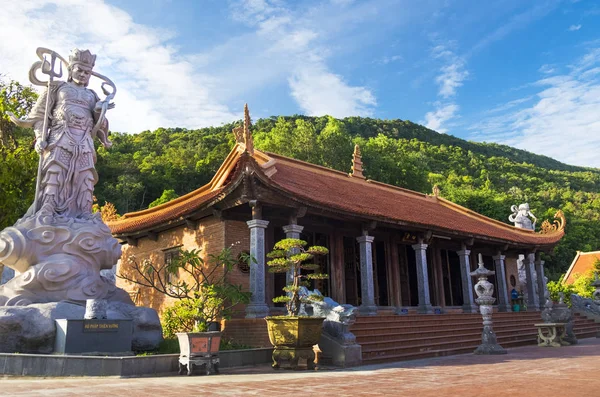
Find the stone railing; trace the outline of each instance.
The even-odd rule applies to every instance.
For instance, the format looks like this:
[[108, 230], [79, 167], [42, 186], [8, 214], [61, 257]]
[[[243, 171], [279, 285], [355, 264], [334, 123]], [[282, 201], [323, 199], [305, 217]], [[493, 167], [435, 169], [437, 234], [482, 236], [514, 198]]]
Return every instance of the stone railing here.
[[576, 294], [571, 294], [571, 300], [572, 308], [574, 311], [586, 316], [587, 317], [595, 320], [596, 321], [600, 321], [600, 302], [588, 298], [584, 298]]

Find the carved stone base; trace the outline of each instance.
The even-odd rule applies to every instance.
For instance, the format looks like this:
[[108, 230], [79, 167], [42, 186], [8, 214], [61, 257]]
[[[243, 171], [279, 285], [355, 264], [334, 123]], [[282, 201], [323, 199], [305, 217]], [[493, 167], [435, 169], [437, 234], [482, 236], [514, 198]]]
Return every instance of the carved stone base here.
[[507, 354], [507, 351], [498, 344], [496, 336], [491, 327], [486, 325], [483, 330], [482, 335], [482, 343], [474, 352], [474, 354], [484, 355], [488, 355]]
[[[0, 307], [0, 327], [2, 331], [0, 339], [0, 352], [7, 353], [21, 353], [48, 354], [54, 352], [56, 331], [55, 319], [82, 320], [86, 307], [67, 302], [56, 302], [54, 303], [35, 304], [24, 306]], [[115, 302], [109, 302], [107, 309], [107, 316], [109, 320], [133, 320], [133, 338], [131, 347], [126, 350], [143, 351], [156, 349], [162, 340], [162, 329], [157, 312], [152, 309]]]
[[99, 216], [94, 215], [86, 219], [69, 218], [56, 215], [39, 214], [19, 220], [15, 225], [0, 232], [0, 262], [21, 273], [0, 287], [0, 306], [23, 306], [31, 304], [63, 301], [75, 301], [83, 304], [87, 299], [104, 299], [133, 304], [128, 294], [114, 285], [111, 281], [100, 275], [101, 269], [111, 269], [121, 256], [121, 247]]
[[312, 347], [308, 348], [303, 348], [285, 347], [275, 347], [272, 357], [273, 361], [272, 368], [277, 369], [281, 368], [286, 369], [291, 369], [296, 370], [300, 368], [299, 365], [300, 360], [306, 360], [306, 369], [311, 370], [315, 370], [315, 365], [314, 361], [316, 356]]

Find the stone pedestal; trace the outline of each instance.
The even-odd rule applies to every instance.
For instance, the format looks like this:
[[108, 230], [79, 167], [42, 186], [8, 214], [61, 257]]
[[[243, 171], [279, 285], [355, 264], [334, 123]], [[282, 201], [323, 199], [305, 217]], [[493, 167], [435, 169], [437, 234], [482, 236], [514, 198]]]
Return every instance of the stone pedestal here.
[[91, 354], [95, 355], [116, 354], [120, 354], [124, 355], [131, 354], [132, 346], [133, 324], [132, 320], [78, 320], [56, 319], [56, 331], [54, 351], [55, 354]]
[[[290, 239], [299, 239], [304, 227], [296, 224], [291, 224], [289, 225], [283, 226], [283, 230], [286, 235], [286, 238]], [[290, 286], [293, 282], [294, 269], [293, 269], [286, 272], [286, 284]], [[289, 255], [293, 255], [299, 253], [299, 249], [292, 249]]]
[[373, 274], [372, 251], [372, 242], [374, 241], [374, 237], [370, 236], [362, 236], [357, 238], [360, 248], [361, 289], [361, 295], [362, 303], [359, 308], [360, 313], [364, 315], [377, 315], [377, 307], [374, 301], [374, 285]]
[[256, 261], [251, 261], [250, 268], [250, 291], [252, 295], [250, 303], [246, 308], [246, 318], [265, 318], [269, 313], [269, 308], [266, 303], [265, 286], [265, 230], [270, 222], [267, 221], [255, 219], [247, 222], [250, 232], [250, 255]]
[[427, 244], [416, 244], [411, 246], [415, 251], [418, 288], [418, 305], [417, 312], [424, 314], [429, 314], [434, 312], [431, 304], [429, 286], [426, 251], [428, 246]]
[[498, 287], [498, 301], [497, 303], [498, 311], [503, 312], [508, 312], [512, 311], [509, 299], [508, 288], [506, 280], [505, 261], [505, 256], [500, 254], [493, 257], [496, 276]]
[[0, 287], [0, 306], [21, 306], [38, 303], [65, 301], [84, 302], [88, 299], [101, 299], [132, 304], [129, 294], [99, 274], [101, 270], [112, 268], [121, 256], [121, 246], [101, 219], [99, 213], [84, 219], [70, 218], [54, 214], [39, 213], [21, 219], [13, 226], [0, 231], [0, 263], [21, 273]]
[[534, 267], [535, 259], [535, 253], [530, 253], [525, 259], [524, 264], [526, 276], [527, 303], [527, 311], [536, 311], [540, 310], [540, 304], [539, 297], [535, 289], [535, 271]]
[[487, 277], [494, 274], [495, 272], [487, 270], [484, 266], [482, 258], [480, 253], [479, 258], [479, 268], [469, 274], [479, 279], [475, 286], [475, 291], [477, 295], [476, 303], [479, 305], [480, 312], [483, 318], [482, 344], [474, 351], [474, 354], [506, 354], [506, 350], [497, 343], [497, 339], [492, 326], [492, 320], [493, 304], [496, 299], [492, 297], [494, 288], [493, 284], [488, 281]]
[[470, 250], [463, 250], [457, 251], [460, 262], [461, 278], [463, 301], [463, 312], [468, 313], [477, 313], [477, 308], [474, 301], [473, 294], [473, 286], [470, 274]]

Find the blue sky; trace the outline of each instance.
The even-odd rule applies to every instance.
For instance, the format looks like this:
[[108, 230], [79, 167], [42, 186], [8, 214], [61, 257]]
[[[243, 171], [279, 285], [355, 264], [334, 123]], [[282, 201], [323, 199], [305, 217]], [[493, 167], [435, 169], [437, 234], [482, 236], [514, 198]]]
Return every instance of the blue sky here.
[[[72, 47], [89, 48], [98, 55], [96, 70], [111, 77], [118, 86], [117, 108], [109, 113], [112, 130], [133, 133], [162, 126], [197, 128], [240, 119], [244, 102], [248, 102], [253, 118], [295, 114], [374, 117], [388, 119], [407, 119], [464, 139], [503, 143], [550, 156], [571, 164], [600, 168], [600, 2], [589, 0], [497, 0], [493, 1], [459, 0], [206, 0], [188, 1], [166, 0], [95, 0], [33, 1], [10, 1], [2, 7], [10, 16], [0, 28], [0, 73], [24, 82], [38, 46], [47, 46], [66, 56]], [[17, 31], [20, 38], [8, 41]]]

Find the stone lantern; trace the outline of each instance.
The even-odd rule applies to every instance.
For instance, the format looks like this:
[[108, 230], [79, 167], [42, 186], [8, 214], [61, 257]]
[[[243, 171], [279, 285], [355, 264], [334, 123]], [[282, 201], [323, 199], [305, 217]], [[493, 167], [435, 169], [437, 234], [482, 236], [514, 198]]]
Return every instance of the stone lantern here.
[[483, 321], [482, 342], [473, 353], [476, 354], [507, 354], [506, 350], [497, 343], [497, 339], [492, 327], [492, 316], [493, 308], [492, 306], [496, 299], [492, 297], [494, 289], [493, 284], [488, 281], [487, 277], [496, 273], [485, 268], [483, 262], [482, 255], [479, 253], [478, 260], [479, 258], [478, 268], [469, 274], [473, 277], [477, 277], [478, 281], [474, 287], [477, 297], [475, 301], [479, 306]]

